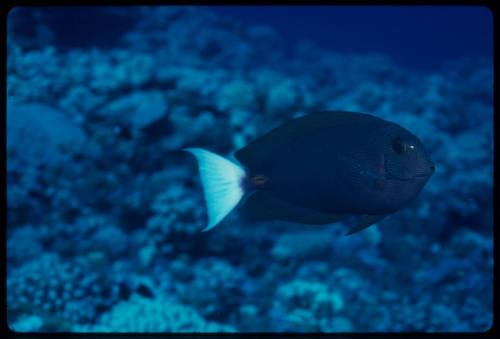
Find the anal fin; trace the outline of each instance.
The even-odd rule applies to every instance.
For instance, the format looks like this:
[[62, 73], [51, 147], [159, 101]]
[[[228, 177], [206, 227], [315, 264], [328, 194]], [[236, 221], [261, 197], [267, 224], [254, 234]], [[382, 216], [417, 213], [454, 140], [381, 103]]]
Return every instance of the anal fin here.
[[349, 230], [345, 235], [350, 235], [358, 232], [365, 229], [381, 220], [382, 219], [387, 215], [383, 214], [380, 214], [378, 215], [368, 215], [362, 218], [360, 222]]
[[289, 203], [272, 195], [272, 194], [266, 191], [256, 191], [249, 196], [243, 204], [242, 210], [250, 215], [254, 217], [265, 219], [278, 220], [304, 224], [321, 225], [333, 223], [341, 220], [347, 217], [346, 215], [338, 214], [332, 214], [310, 210]]

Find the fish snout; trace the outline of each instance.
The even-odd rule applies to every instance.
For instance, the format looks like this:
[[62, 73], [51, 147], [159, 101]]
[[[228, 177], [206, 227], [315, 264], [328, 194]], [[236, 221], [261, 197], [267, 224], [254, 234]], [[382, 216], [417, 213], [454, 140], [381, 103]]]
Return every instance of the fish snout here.
[[425, 165], [422, 169], [420, 173], [414, 176], [416, 178], [427, 178], [431, 177], [434, 173], [436, 169], [435, 165], [433, 162], [429, 162], [429, 164]]
[[427, 177], [431, 177], [434, 173], [436, 169], [436, 167], [434, 163], [433, 162], [429, 162], [429, 164], [428, 164], [424, 175], [421, 176]]

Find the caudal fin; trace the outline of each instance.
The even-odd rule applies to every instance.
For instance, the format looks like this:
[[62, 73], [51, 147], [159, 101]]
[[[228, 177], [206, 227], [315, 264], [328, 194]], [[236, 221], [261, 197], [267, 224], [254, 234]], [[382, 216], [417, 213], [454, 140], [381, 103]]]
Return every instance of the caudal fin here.
[[198, 148], [188, 148], [184, 150], [189, 152], [195, 156], [198, 162], [198, 166], [205, 197], [209, 222], [207, 226], [201, 231], [207, 231], [215, 227], [239, 202], [244, 195], [244, 191], [241, 185], [242, 180], [245, 176], [245, 172], [242, 168], [230, 161], [214, 153]]

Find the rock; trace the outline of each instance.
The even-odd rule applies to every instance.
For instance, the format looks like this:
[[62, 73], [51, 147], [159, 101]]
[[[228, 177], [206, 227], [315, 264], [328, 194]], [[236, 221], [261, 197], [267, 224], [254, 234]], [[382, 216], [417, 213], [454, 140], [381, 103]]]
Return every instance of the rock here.
[[16, 155], [29, 162], [34, 162], [47, 164], [51, 164], [62, 161], [66, 152], [70, 151], [79, 151], [83, 148], [89, 149], [85, 133], [76, 123], [71, 120], [62, 112], [48, 105], [35, 103], [28, 104], [9, 101], [7, 107], [7, 150], [16, 150]]
[[113, 102], [102, 109], [102, 114], [108, 115], [115, 118], [115, 119], [127, 121], [135, 128], [140, 129], [161, 118], [165, 114], [167, 113], [168, 105], [163, 95], [160, 91], [155, 90], [153, 91], [137, 91]]

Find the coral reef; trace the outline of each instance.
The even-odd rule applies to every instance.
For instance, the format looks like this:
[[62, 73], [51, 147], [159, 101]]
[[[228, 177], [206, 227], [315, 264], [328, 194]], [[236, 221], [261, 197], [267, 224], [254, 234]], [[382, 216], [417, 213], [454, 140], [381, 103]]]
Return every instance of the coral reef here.
[[235, 332], [233, 328], [227, 325], [223, 325], [213, 322], [207, 322], [197, 313], [195, 309], [180, 304], [166, 297], [161, 297], [154, 299], [147, 298], [133, 294], [128, 301], [123, 301], [116, 304], [109, 312], [104, 314], [100, 317], [95, 325], [89, 326], [80, 326], [75, 328], [79, 332], [188, 332]]
[[[224, 332], [295, 331], [300, 332], [447, 331], [484, 331], [492, 325], [493, 243], [493, 69], [491, 60], [473, 57], [449, 61], [441, 70], [429, 73], [402, 68], [384, 54], [340, 54], [305, 42], [286, 52], [281, 36], [270, 27], [246, 25], [200, 7], [168, 7], [104, 8], [90, 12], [114, 23], [116, 29], [94, 38], [69, 39], [56, 23], [64, 19], [64, 9], [50, 13], [42, 8], [10, 13], [7, 64], [7, 274], [8, 325], [15, 331], [138, 332]], [[429, 151], [438, 170], [413, 204], [364, 231], [345, 238], [346, 223], [317, 226], [251, 220], [235, 211], [211, 232], [199, 232], [206, 226], [207, 217], [195, 163], [181, 148], [201, 146], [231, 158], [233, 152], [286, 120], [316, 110], [349, 110], [366, 112], [399, 123], [418, 136]]]
[[[106, 276], [95, 271], [95, 267], [87, 268], [88, 262], [81, 260], [64, 261], [55, 254], [46, 253], [16, 269], [12, 269], [7, 282], [7, 291], [10, 316], [21, 315], [20, 319], [14, 320], [19, 328], [27, 328], [29, 323], [34, 326], [32, 330], [66, 331], [71, 329], [74, 324], [92, 323], [97, 320], [98, 315], [106, 310], [118, 300], [119, 294], [118, 286], [102, 280]], [[35, 317], [42, 319], [35, 321]]]
[[[287, 320], [282, 323], [277, 322], [278, 326], [278, 330], [285, 331], [316, 332], [321, 331], [328, 332], [332, 331], [339, 332], [335, 328], [333, 321], [344, 307], [344, 301], [341, 293], [334, 290], [330, 290], [328, 286], [320, 282], [303, 280], [297, 279], [290, 283], [279, 286], [275, 300], [276, 305], [273, 311], [277, 313], [275, 316], [279, 319], [285, 318]], [[353, 327], [346, 324], [343, 324], [347, 327]]]

